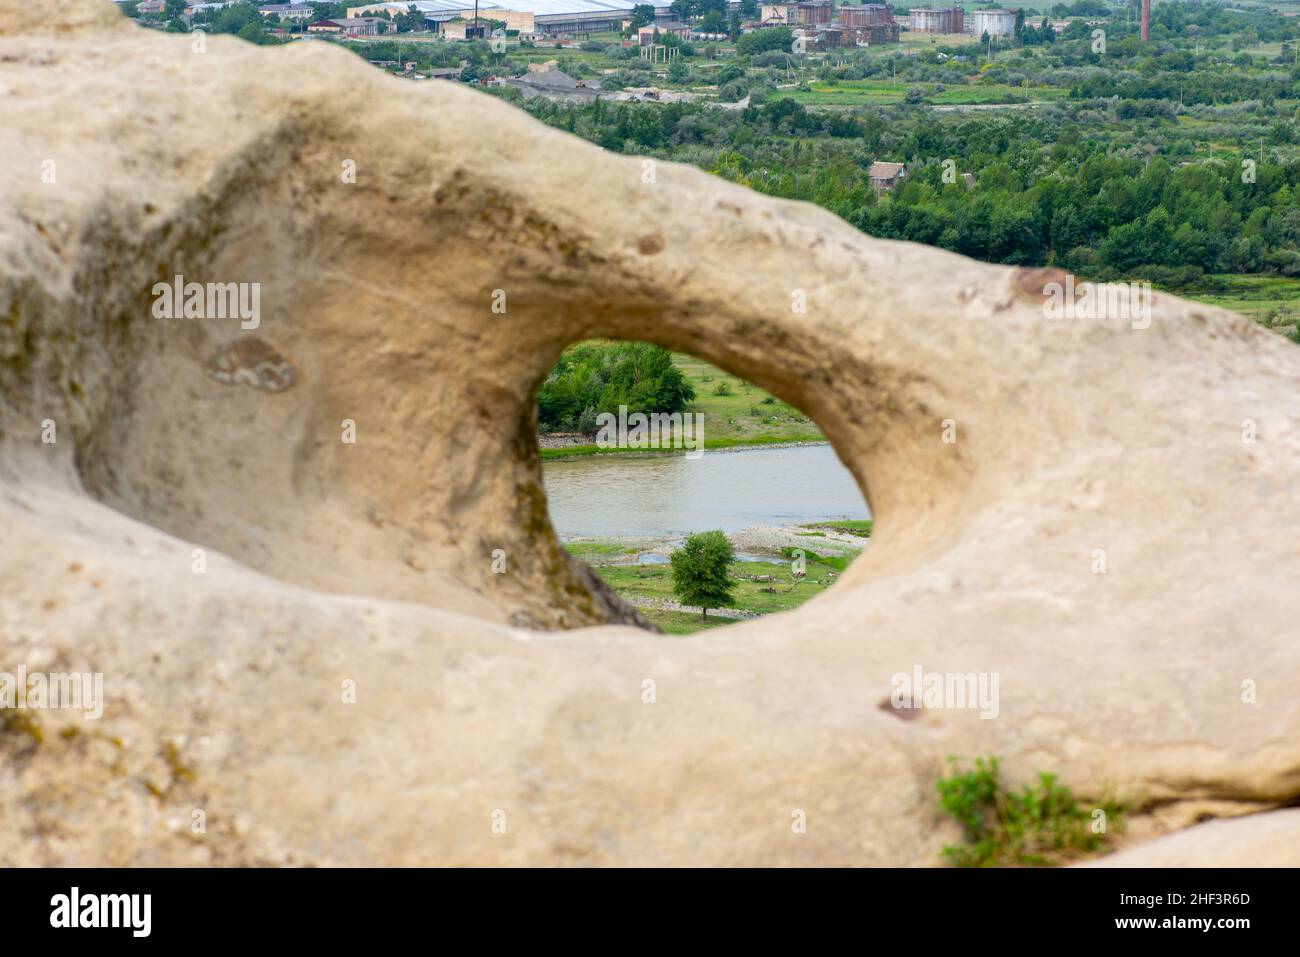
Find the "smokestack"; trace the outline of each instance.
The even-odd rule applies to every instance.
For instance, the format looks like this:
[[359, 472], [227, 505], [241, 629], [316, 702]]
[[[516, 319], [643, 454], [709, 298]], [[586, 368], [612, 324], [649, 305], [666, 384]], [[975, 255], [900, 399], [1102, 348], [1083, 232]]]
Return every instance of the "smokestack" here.
[[1141, 41], [1145, 43], [1149, 42], [1150, 24], [1150, 10], [1151, 0], [1141, 0]]

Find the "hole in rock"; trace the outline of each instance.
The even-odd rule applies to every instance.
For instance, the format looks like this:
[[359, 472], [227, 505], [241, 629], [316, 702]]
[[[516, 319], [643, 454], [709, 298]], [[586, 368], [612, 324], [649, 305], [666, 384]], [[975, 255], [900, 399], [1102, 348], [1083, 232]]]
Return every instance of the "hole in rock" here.
[[629, 605], [666, 634], [686, 634], [796, 608], [830, 587], [870, 542], [871, 518], [857, 483], [811, 418], [747, 381], [693, 357], [641, 342], [590, 340], [567, 349], [538, 390], [538, 429], [551, 522], [564, 548], [584, 562]]

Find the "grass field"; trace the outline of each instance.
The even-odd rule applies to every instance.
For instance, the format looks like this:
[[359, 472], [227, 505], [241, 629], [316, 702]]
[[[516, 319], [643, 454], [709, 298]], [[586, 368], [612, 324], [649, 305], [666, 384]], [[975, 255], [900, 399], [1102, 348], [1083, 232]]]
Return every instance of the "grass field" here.
[[811, 83], [808, 90], [784, 90], [775, 95], [788, 97], [806, 106], [842, 106], [887, 105], [902, 102], [910, 88], [924, 90], [924, 102], [934, 105], [978, 105], [1008, 102], [1044, 102], [1069, 97], [1068, 89], [1056, 87], [1015, 87], [1003, 84], [968, 84], [964, 85], [912, 84], [887, 80], [858, 80], [854, 81], [819, 81]]
[[[687, 411], [704, 414], [705, 448], [714, 449], [746, 445], [825, 441], [824, 436], [814, 423], [796, 409], [772, 397], [754, 385], [691, 356], [675, 354], [673, 359], [697, 394]], [[566, 448], [541, 450], [543, 459], [602, 454], [628, 454], [637, 450], [611, 448], [605, 449], [592, 445]]]
[[[787, 559], [795, 558], [795, 546], [803, 556], [805, 576], [797, 580], [791, 575], [791, 565], [762, 561], [738, 561], [731, 566], [731, 577], [736, 580], [734, 609], [751, 617], [794, 609], [832, 585], [835, 577], [844, 572], [861, 550], [841, 540], [821, 546], [817, 543], [830, 532], [848, 533], [865, 538], [871, 535], [871, 520], [837, 520], [803, 524], [807, 543], [783, 548], [782, 555]], [[563, 544], [566, 551], [585, 562], [621, 596], [637, 605], [639, 611], [667, 634], [687, 634], [736, 622], [738, 619], [651, 606], [675, 601], [670, 564], [631, 564], [631, 556], [656, 549], [664, 555], [665, 538], [584, 539]], [[771, 581], [754, 581], [750, 578], [771, 578]], [[637, 604], [639, 598], [648, 604]]]
[[[845, 559], [822, 560], [809, 558], [806, 564], [806, 577], [797, 583], [791, 576], [789, 566], [762, 562], [737, 562], [732, 567], [732, 574], [737, 578], [734, 609], [757, 615], [770, 614], [794, 609], [832, 585], [827, 573], [838, 574], [847, 563]], [[596, 572], [623, 597], [674, 600], [670, 565], [604, 565], [588, 560]], [[667, 634], [683, 634], [733, 623], [737, 620], [711, 615], [706, 618], [699, 614], [665, 609], [638, 607], [639, 611]], [[772, 576], [773, 582], [750, 581], [747, 576]], [[580, 554], [579, 550], [566, 545], [575, 554]]]
[[1195, 287], [1174, 291], [1177, 295], [1234, 311], [1275, 330], [1286, 331], [1300, 321], [1300, 279], [1274, 276], [1213, 274], [1208, 276]]
[[[867, 519], [865, 520], [840, 520], [828, 522], [821, 522], [805, 524], [801, 527], [819, 530], [827, 530], [852, 534], [864, 537], [870, 537], [873, 527], [873, 520]], [[813, 532], [812, 534], [823, 534], [820, 532]]]

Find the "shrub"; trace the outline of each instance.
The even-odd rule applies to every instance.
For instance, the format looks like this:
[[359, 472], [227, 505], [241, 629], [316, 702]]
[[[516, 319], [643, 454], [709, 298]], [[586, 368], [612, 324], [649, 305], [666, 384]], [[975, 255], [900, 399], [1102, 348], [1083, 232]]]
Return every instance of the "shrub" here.
[[757, 54], [773, 50], [790, 50], [793, 39], [793, 32], [787, 27], [776, 27], [756, 31], [742, 35], [735, 44], [737, 53], [741, 55]]
[[[1079, 808], [1069, 788], [1057, 784], [1055, 775], [1040, 772], [1037, 787], [1024, 786], [1018, 794], [1004, 790], [999, 780], [997, 758], [976, 759], [974, 769], [961, 774], [955, 767], [952, 775], [936, 783], [942, 808], [961, 824], [968, 844], [944, 847], [941, 855], [955, 866], [1054, 865], [1105, 847], [1107, 836], [1092, 829], [1094, 815]], [[1118, 820], [1122, 809], [1112, 801], [1098, 807], [1107, 823]]]
[[737, 102], [745, 97], [748, 92], [748, 87], [747, 82], [743, 79], [739, 79], [726, 84], [719, 89], [718, 98], [721, 102], [732, 103]]
[[696, 394], [673, 361], [670, 353], [660, 347], [642, 343], [587, 343], [567, 350], [538, 391], [538, 426], [544, 431], [565, 431], [594, 424], [596, 414], [607, 412], [617, 414], [620, 405], [626, 405], [629, 413], [681, 412]]

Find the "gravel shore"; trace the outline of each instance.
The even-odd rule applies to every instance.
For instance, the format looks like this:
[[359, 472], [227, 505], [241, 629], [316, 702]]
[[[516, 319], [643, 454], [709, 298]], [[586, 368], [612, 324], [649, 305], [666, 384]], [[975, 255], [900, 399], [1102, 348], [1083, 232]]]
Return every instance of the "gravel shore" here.
[[[869, 544], [869, 538], [824, 527], [793, 525], [778, 526], [760, 525], [729, 533], [728, 537], [739, 553], [779, 558], [784, 548], [802, 548], [823, 556], [847, 557], [855, 555]], [[662, 556], [665, 560], [680, 543], [680, 537], [573, 537], [562, 539], [567, 544], [580, 544], [584, 542], [614, 543], [621, 546], [621, 554], [606, 556], [594, 555], [587, 558], [590, 564], [619, 565], [637, 564], [645, 555]]]

